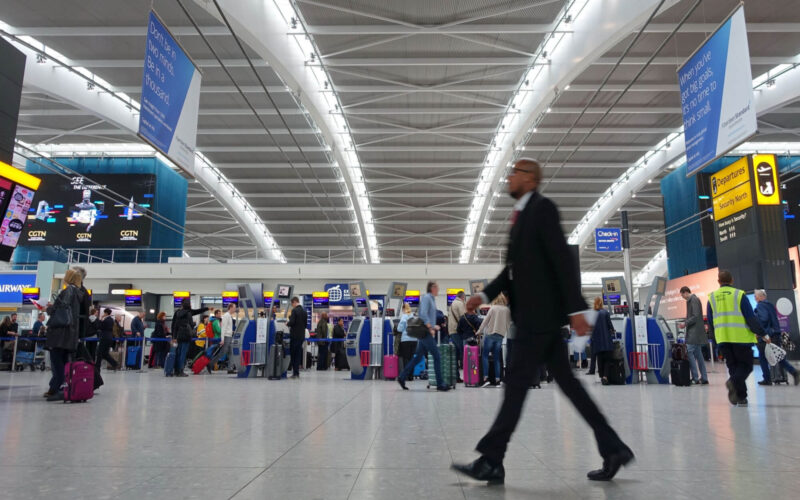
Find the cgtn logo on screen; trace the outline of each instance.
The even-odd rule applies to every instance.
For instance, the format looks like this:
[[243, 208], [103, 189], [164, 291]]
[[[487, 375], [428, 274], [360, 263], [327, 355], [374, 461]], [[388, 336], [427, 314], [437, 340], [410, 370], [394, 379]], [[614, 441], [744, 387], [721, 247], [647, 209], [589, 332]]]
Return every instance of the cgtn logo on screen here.
[[28, 241], [45, 241], [47, 236], [47, 231], [41, 230], [29, 230], [28, 233]]
[[138, 241], [139, 235], [139, 230], [120, 230], [120, 241]]

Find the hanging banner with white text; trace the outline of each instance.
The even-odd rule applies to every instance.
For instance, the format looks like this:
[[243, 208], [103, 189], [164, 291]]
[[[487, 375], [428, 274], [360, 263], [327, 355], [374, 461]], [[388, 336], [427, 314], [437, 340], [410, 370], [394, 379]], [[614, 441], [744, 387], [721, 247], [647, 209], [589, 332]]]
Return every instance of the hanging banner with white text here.
[[750, 59], [745, 22], [744, 9], [740, 5], [678, 70], [687, 160], [687, 175], [692, 175], [714, 160], [739, 145], [757, 132], [756, 113], [754, 103]]
[[139, 135], [191, 175], [194, 170], [194, 163], [201, 80], [201, 73], [180, 45], [155, 13], [151, 10], [147, 30], [139, 128]]

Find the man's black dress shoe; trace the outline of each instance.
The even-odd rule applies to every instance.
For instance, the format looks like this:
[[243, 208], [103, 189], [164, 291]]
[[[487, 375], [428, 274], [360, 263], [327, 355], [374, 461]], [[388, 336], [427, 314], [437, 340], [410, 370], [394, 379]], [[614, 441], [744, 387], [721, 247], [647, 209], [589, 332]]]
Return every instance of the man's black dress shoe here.
[[627, 446], [625, 449], [619, 452], [615, 453], [604, 459], [603, 466], [601, 469], [590, 471], [587, 475], [588, 479], [595, 481], [608, 481], [614, 478], [620, 468], [634, 460], [634, 454]]
[[408, 389], [405, 384], [405, 381], [400, 377], [398, 377], [397, 380], [398, 384], [402, 387], [403, 390], [408, 390]]
[[483, 456], [468, 464], [452, 464], [451, 468], [468, 476], [476, 480], [483, 481], [487, 481], [489, 485], [498, 485], [504, 483], [505, 470], [502, 464], [496, 465], [491, 465], [487, 459]]

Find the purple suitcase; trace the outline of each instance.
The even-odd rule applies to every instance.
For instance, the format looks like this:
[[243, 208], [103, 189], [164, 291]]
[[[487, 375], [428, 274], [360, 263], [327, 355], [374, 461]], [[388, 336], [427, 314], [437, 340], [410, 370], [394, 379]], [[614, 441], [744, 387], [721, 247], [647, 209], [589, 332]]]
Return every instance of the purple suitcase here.
[[95, 373], [94, 365], [90, 363], [82, 361], [76, 361], [65, 364], [65, 377], [64, 402], [85, 402], [93, 397]]
[[477, 387], [480, 381], [480, 361], [479, 346], [465, 345], [464, 348], [463, 367], [464, 373], [463, 378], [465, 386], [470, 387]]

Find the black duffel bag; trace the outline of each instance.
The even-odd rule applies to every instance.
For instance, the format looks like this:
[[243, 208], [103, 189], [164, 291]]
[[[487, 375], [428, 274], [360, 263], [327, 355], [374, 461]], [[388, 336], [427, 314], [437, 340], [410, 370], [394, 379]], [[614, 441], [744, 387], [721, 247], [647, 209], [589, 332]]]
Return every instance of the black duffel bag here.
[[429, 335], [429, 329], [421, 318], [415, 316], [407, 320], [406, 329], [406, 333], [411, 337], [418, 339], [422, 339]]

